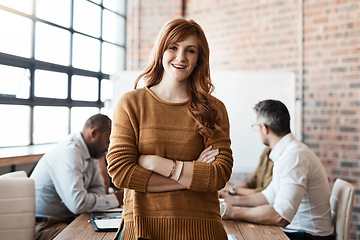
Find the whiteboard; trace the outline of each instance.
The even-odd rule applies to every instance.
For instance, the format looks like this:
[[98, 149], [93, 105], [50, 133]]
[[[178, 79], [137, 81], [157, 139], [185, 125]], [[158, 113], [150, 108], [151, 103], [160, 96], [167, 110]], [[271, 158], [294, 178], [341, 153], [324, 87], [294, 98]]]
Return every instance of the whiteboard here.
[[[227, 109], [230, 122], [230, 127], [231, 147], [233, 152], [234, 162], [233, 173], [248, 172], [253, 172], [258, 164], [260, 156], [265, 146], [263, 145], [257, 132], [253, 131], [251, 127], [255, 120], [255, 115], [253, 111], [253, 106], [261, 100], [270, 99], [281, 100], [288, 107], [291, 118], [291, 128], [293, 133], [297, 136], [295, 129], [297, 129], [296, 124], [295, 87], [295, 74], [291, 72], [275, 71], [215, 71], [210, 73], [215, 87], [213, 95], [223, 101]], [[133, 89], [135, 80], [140, 73], [137, 71], [125, 71], [116, 74], [111, 77], [113, 84], [113, 98], [110, 104], [110, 112], [109, 116], [112, 117], [113, 110], [118, 100], [122, 94]], [[138, 87], [142, 87], [144, 83], [140, 82]]]
[[220, 99], [225, 105], [227, 109], [230, 123], [230, 129], [231, 147], [233, 151], [234, 164], [233, 173], [244, 172], [253, 172], [259, 163], [260, 156], [265, 146], [262, 142], [257, 132], [254, 131], [251, 126], [255, 121], [255, 115], [253, 108], [257, 102], [267, 99], [281, 100], [287, 107], [291, 117], [291, 129], [296, 136], [294, 129], [298, 129], [295, 126], [296, 113], [295, 104], [295, 75], [291, 72], [269, 71], [223, 71], [219, 72], [213, 72], [211, 75], [215, 89], [213, 95]]

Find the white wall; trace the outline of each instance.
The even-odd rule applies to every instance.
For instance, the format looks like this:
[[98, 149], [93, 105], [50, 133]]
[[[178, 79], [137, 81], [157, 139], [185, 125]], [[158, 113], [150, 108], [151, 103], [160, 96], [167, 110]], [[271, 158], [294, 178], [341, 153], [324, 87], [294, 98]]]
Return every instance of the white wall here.
[[296, 117], [295, 106], [295, 75], [290, 72], [266, 71], [259, 71], [255, 72], [247, 71], [223, 71], [219, 72], [215, 72], [211, 75], [215, 88], [214, 95], [224, 102], [227, 109], [230, 121], [230, 130], [234, 162], [233, 172], [253, 172], [258, 164], [259, 158], [265, 146], [262, 143], [257, 133], [250, 127], [255, 121], [255, 114], [253, 110], [254, 105], [262, 100], [269, 99], [274, 99], [282, 101], [288, 107], [291, 117], [291, 128], [294, 133], [296, 123], [295, 122]]
[[[293, 132], [297, 137], [300, 133], [295, 133], [296, 125], [295, 84], [295, 75], [291, 72], [267, 71], [259, 71], [255, 72], [249, 71], [220, 71], [210, 73], [215, 87], [214, 96], [223, 101], [227, 109], [230, 121], [230, 130], [234, 160], [234, 165], [233, 172], [253, 172], [258, 163], [260, 155], [264, 147], [257, 133], [252, 130], [251, 125], [255, 120], [255, 116], [253, 110], [254, 105], [261, 100], [270, 99], [274, 99], [282, 101], [288, 108], [292, 119], [291, 126]], [[110, 105], [110, 116], [112, 116], [113, 109], [122, 94], [133, 89], [135, 79], [140, 73], [136, 71], [125, 71], [112, 76], [114, 90], [113, 99]], [[138, 86], [142, 86], [141, 82]]]

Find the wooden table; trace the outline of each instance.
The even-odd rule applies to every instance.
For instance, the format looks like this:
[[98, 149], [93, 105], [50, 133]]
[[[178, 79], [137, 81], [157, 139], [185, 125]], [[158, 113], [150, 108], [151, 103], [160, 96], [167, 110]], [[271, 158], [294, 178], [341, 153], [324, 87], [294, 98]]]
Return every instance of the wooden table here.
[[273, 226], [256, 224], [245, 222], [234, 221], [228, 220], [224, 220], [223, 222], [225, 229], [228, 234], [235, 235], [236, 239], [239, 240], [290, 240], [287, 236], [279, 227]]
[[[269, 240], [267, 239], [276, 240], [288, 240], [287, 236], [283, 232], [279, 227], [264, 225], [253, 224], [244, 222], [232, 221], [228, 220], [224, 220], [223, 222], [227, 233], [234, 235], [239, 240]], [[54, 239], [57, 240], [112, 240], [116, 233], [114, 232], [95, 232], [92, 225], [89, 221], [89, 215], [84, 213], [79, 216]]]

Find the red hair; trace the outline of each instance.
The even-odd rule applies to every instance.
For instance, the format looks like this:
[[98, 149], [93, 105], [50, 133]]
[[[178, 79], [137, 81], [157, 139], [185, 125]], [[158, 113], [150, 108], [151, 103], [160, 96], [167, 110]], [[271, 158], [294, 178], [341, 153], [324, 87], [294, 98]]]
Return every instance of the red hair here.
[[203, 30], [194, 20], [189, 20], [182, 18], [178, 18], [166, 23], [160, 32], [154, 45], [152, 51], [150, 58], [150, 62], [141, 74], [137, 78], [135, 82], [135, 89], [140, 79], [144, 78], [146, 82], [146, 86], [150, 87], [159, 84], [162, 79], [164, 71], [162, 63], [163, 54], [170, 44], [182, 41], [192, 35], [197, 36], [199, 41], [199, 53], [196, 67], [190, 75], [188, 79], [188, 88], [190, 99], [189, 111], [198, 124], [198, 130], [200, 134], [207, 137], [211, 137], [214, 131], [217, 127], [218, 116], [218, 112], [213, 102], [210, 97], [210, 93], [213, 91], [214, 87], [211, 81], [210, 75], [209, 58], [209, 49], [207, 40]]

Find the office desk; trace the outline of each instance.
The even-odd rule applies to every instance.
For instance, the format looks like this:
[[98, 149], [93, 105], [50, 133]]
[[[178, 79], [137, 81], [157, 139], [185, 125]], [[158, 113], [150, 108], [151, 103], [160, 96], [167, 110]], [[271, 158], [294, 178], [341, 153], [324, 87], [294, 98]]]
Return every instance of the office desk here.
[[[236, 236], [237, 240], [266, 240], [270, 239], [273, 240], [288, 240], [287, 236], [283, 232], [279, 227], [263, 225], [254, 224], [243, 222], [232, 221], [228, 220], [224, 220], [224, 225], [227, 233], [231, 234]], [[116, 233], [114, 232], [95, 232], [92, 225], [89, 221], [89, 215], [84, 213], [79, 216], [54, 239], [57, 240], [112, 240]]]

